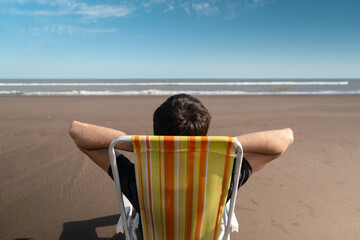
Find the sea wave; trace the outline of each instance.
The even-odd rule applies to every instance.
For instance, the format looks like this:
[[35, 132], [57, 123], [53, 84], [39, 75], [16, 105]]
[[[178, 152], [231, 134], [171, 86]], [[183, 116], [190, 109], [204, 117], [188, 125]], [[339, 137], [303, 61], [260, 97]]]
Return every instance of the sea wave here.
[[347, 85], [350, 83], [347, 81], [271, 81], [263, 81], [261, 82], [141, 82], [133, 83], [129, 82], [113, 83], [99, 83], [101, 82], [95, 83], [42, 83], [35, 82], [31, 83], [0, 83], [0, 87], [37, 87], [60, 86], [113, 86], [255, 86], [282, 85], [299, 85], [297, 86], [306, 85]]
[[148, 90], [134, 91], [96, 91], [74, 90], [68, 91], [46, 92], [34, 92], [12, 91], [0, 91], [0, 95], [5, 96], [157, 96], [172, 95], [182, 93], [193, 95], [230, 95], [228, 96], [235, 95], [339, 95], [360, 94], [360, 90], [354, 91], [310, 91], [312, 92], [304, 91], [282, 91], [272, 92], [274, 91], [266, 92], [262, 91], [256, 92], [234, 91], [169, 91], [153, 89]]

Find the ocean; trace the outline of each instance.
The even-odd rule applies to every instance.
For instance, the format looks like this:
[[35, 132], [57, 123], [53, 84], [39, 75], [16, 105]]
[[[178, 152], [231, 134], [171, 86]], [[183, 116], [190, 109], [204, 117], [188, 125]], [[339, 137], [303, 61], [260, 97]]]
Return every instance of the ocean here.
[[185, 93], [195, 95], [315, 95], [333, 95], [360, 94], [360, 79], [39, 79], [0, 79], [0, 96], [106, 96], [159, 95], [172, 95], [178, 93]]

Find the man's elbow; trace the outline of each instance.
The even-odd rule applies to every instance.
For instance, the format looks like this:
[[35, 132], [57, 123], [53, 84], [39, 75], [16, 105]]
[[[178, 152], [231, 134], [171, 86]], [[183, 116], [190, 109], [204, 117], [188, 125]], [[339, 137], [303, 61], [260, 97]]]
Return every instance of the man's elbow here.
[[70, 135], [74, 142], [81, 151], [85, 150], [84, 149], [84, 146], [83, 148], [82, 143], [80, 131], [81, 126], [79, 121], [74, 120], [74, 121], [71, 122], [69, 127], [68, 130], [69, 135]]
[[290, 144], [291, 146], [294, 140], [294, 134], [292, 129], [291, 128], [287, 128], [285, 129], [286, 131], [288, 146], [289, 148]]
[[86, 149], [82, 146], [81, 142], [81, 138], [79, 132], [79, 128], [81, 123], [78, 121], [75, 120], [71, 122], [69, 128], [68, 127], [68, 132], [71, 137], [76, 145], [79, 149], [81, 151], [85, 153], [86, 151]]
[[281, 154], [285, 152], [288, 148], [289, 147], [291, 146], [294, 140], [294, 136], [293, 131], [291, 128], [286, 128], [284, 129], [283, 130], [283, 149], [281, 153]]
[[75, 140], [76, 134], [76, 127], [79, 122], [74, 120], [74, 121], [71, 122], [69, 127], [68, 130], [69, 135]]

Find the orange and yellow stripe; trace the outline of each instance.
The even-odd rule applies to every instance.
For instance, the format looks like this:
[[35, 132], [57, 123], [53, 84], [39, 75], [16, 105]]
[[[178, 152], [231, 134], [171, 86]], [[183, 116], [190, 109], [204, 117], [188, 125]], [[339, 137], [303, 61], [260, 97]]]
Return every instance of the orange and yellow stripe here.
[[137, 136], [133, 137], [134, 149], [137, 155], [136, 166], [136, 177], [143, 229], [144, 239], [217, 239], [219, 232], [220, 223], [224, 208], [231, 177], [231, 173], [235, 152], [234, 139], [230, 137], [218, 137], [154, 136]]

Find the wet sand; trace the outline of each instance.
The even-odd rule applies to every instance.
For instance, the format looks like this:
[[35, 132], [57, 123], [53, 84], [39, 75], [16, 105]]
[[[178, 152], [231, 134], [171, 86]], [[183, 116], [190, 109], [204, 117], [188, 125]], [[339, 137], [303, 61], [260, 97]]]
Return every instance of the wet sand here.
[[[359, 155], [360, 137], [360, 96], [257, 96], [199, 97], [212, 114], [212, 122], [209, 135], [238, 135], [250, 132], [287, 127], [291, 127], [295, 134], [295, 141], [287, 152], [258, 173], [254, 174], [238, 194], [236, 212], [240, 227], [239, 233], [232, 233], [232, 239], [274, 239], [278, 240], [297, 239], [360, 239], [360, 159]], [[108, 176], [77, 149], [66, 131], [72, 119], [119, 129], [130, 134], [152, 134], [152, 113], [167, 97], [0, 97], [0, 239], [105, 239], [118, 238], [122, 239], [122, 235], [115, 235], [115, 225], [119, 214], [114, 185]]]

